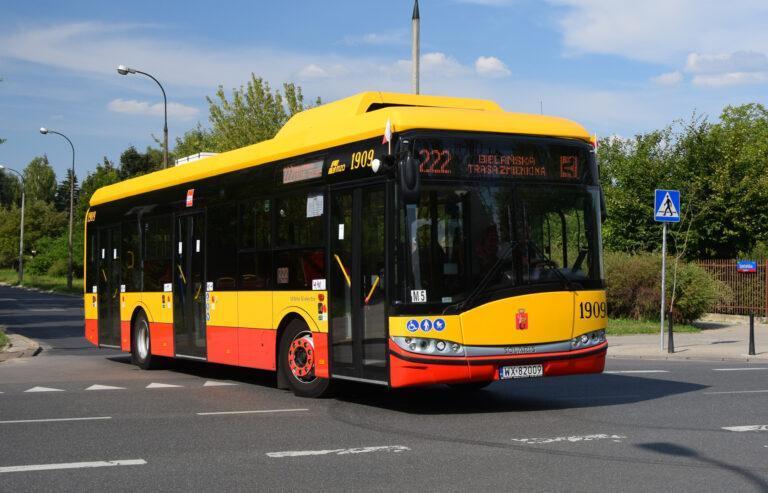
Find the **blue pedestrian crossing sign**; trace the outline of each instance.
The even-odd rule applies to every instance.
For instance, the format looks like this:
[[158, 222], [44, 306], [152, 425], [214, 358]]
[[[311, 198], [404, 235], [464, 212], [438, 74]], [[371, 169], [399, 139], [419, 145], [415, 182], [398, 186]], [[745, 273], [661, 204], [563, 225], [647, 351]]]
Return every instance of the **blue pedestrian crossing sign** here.
[[655, 193], [654, 212], [655, 210], [654, 219], [658, 222], [680, 222], [680, 194], [679, 190], [664, 190], [656, 189]]

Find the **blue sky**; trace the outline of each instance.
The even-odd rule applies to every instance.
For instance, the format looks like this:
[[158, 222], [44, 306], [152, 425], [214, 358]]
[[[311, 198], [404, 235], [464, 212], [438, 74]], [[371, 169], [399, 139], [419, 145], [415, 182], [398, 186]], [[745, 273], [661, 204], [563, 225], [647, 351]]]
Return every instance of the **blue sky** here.
[[[70, 161], [69, 146], [59, 137], [36, 132], [43, 125], [69, 135], [77, 149], [76, 169], [81, 178], [105, 156], [115, 161], [130, 144], [142, 149], [162, 136], [162, 98], [153, 81], [139, 76], [120, 77], [114, 68], [121, 63], [150, 72], [163, 82], [169, 95], [171, 140], [199, 122], [208, 123], [205, 96], [213, 94], [219, 84], [228, 89], [245, 83], [252, 71], [276, 86], [287, 80], [299, 83], [309, 99], [320, 95], [326, 102], [365, 90], [410, 91], [410, 20], [412, 0], [368, 1], [196, 1], [68, 2], [63, 1], [4, 2], [0, 26], [0, 136], [9, 140], [0, 147], [0, 163], [19, 169], [35, 156], [47, 153], [60, 177]], [[765, 101], [768, 87], [768, 2], [760, 0], [711, 1], [707, 0], [422, 0], [422, 93], [491, 98], [510, 111], [538, 113], [540, 99], [545, 113], [573, 118], [600, 135], [631, 135], [660, 127], [694, 112], [716, 118], [725, 105]]]

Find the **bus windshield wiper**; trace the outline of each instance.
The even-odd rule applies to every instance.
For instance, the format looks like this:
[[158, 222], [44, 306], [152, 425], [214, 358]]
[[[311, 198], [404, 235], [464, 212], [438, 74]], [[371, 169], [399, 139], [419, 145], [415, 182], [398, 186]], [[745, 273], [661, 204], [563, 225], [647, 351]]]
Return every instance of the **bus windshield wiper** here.
[[540, 249], [536, 245], [533, 241], [528, 241], [527, 243], [541, 258], [544, 261], [542, 265], [548, 270], [556, 274], [559, 279], [563, 282], [563, 286], [567, 289], [572, 291], [576, 290], [572, 282], [557, 268], [555, 263]]
[[518, 245], [518, 241], [510, 242], [505, 249], [495, 262], [490, 268], [471, 293], [463, 300], [457, 303], [447, 306], [442, 313], [445, 314], [451, 309], [455, 308], [458, 312], [471, 305], [478, 296], [482, 293], [489, 282], [495, 275], [506, 260], [508, 260]]

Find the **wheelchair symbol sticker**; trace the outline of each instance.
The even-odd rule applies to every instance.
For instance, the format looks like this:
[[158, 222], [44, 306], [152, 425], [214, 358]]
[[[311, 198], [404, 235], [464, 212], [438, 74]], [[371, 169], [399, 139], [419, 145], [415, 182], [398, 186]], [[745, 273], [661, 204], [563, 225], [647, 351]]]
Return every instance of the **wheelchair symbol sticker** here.
[[419, 325], [417, 321], [412, 319], [407, 322], [406, 327], [409, 332], [415, 332], [419, 329]]

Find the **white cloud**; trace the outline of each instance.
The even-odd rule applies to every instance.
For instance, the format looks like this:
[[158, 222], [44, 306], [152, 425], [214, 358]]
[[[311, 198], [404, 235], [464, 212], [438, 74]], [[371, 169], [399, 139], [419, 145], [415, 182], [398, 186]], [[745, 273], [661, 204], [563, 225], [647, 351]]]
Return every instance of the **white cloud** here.
[[351, 46], [365, 45], [380, 46], [399, 46], [409, 44], [410, 40], [406, 31], [401, 30], [382, 33], [369, 33], [359, 36], [346, 36], [343, 41], [344, 44]]
[[763, 83], [768, 81], [768, 55], [751, 51], [739, 51], [732, 53], [705, 54], [691, 53], [687, 58], [685, 70], [694, 75], [692, 81], [695, 85], [714, 87], [719, 87], [733, 85]]
[[730, 2], [715, 0], [645, 0], [631, 3], [613, 0], [548, 0], [548, 2], [563, 9], [560, 21], [566, 48], [571, 53], [590, 53], [618, 55], [630, 59], [669, 64], [677, 64], [690, 52], [709, 53], [747, 50], [768, 51], [768, 32], [765, 28], [765, 20], [768, 16], [768, 3], [763, 0], [734, 0]]
[[[107, 107], [111, 112], [142, 115], [162, 116], [164, 112], [163, 104], [159, 103], [151, 104], [145, 101], [132, 100], [114, 99], [107, 104]], [[169, 118], [181, 120], [190, 120], [198, 115], [199, 109], [174, 102], [168, 104], [168, 114]]]
[[485, 6], [508, 6], [518, 2], [516, 0], [454, 0], [458, 3], [473, 4]]
[[478, 75], [485, 77], [497, 78], [500, 77], [506, 77], [510, 75], [510, 71], [502, 61], [495, 57], [491, 56], [487, 57], [481, 55], [475, 62], [475, 70]]
[[341, 64], [335, 64], [323, 67], [314, 63], [311, 63], [299, 70], [297, 74], [299, 78], [306, 79], [328, 78], [346, 75], [348, 72], [347, 68]]
[[672, 72], [664, 73], [650, 79], [655, 83], [661, 85], [670, 86], [679, 84], [683, 79], [683, 74], [679, 71], [674, 71]]
[[[441, 52], [432, 52], [421, 55], [420, 60], [420, 70], [422, 75], [433, 75], [450, 78], [469, 75], [473, 72], [470, 68], [463, 65], [454, 58]], [[410, 73], [412, 64], [411, 60], [399, 60], [395, 63], [394, 70], [401, 74], [406, 74]]]

